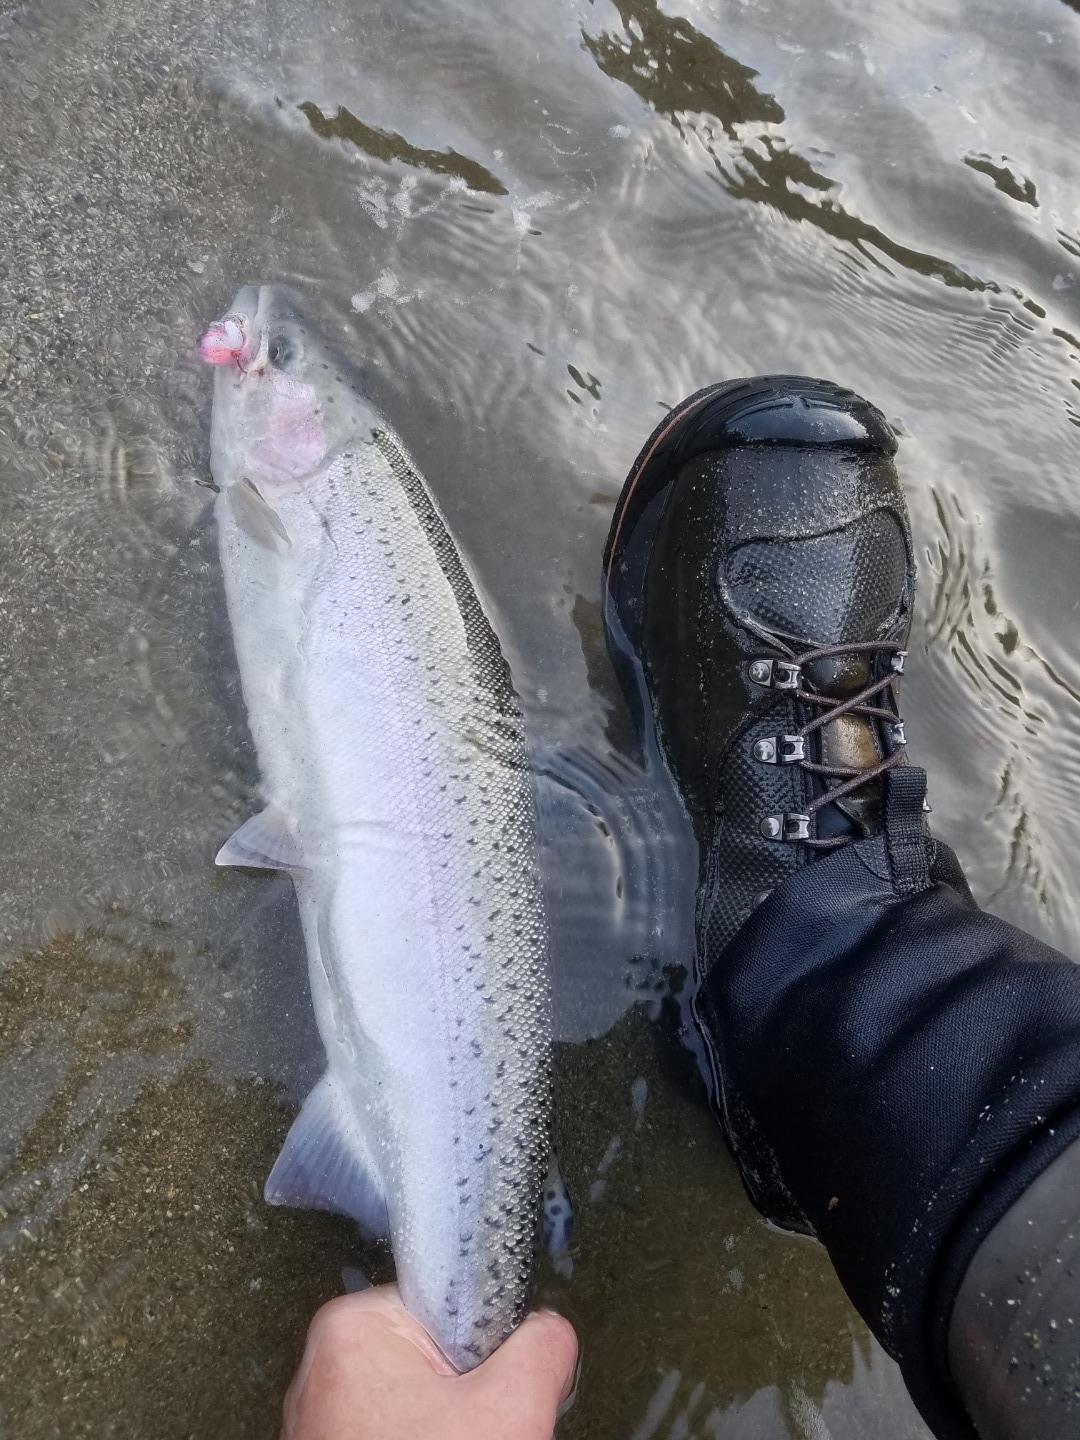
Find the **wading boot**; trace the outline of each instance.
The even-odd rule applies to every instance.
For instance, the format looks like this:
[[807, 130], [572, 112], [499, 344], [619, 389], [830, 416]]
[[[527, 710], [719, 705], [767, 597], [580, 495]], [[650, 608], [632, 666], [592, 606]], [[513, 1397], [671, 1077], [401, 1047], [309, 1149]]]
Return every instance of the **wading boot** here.
[[[897, 442], [880, 412], [862, 398], [829, 382], [789, 376], [770, 376], [718, 384], [692, 395], [661, 422], [634, 463], [617, 504], [604, 557], [606, 630], [612, 658], [641, 725], [651, 727], [694, 826], [700, 851], [696, 980], [699, 987], [757, 908], [789, 878], [843, 846], [880, 834], [888, 798], [905, 763], [905, 733], [896, 701], [915, 592], [910, 524], [893, 460]], [[725, 1106], [721, 1062], [703, 1026], [714, 1106], [738, 1158], [739, 1137]], [[746, 1172], [742, 1172], [754, 1199], [776, 1222], [801, 1229], [800, 1215]], [[924, 828], [921, 792], [914, 803], [920, 844]]]

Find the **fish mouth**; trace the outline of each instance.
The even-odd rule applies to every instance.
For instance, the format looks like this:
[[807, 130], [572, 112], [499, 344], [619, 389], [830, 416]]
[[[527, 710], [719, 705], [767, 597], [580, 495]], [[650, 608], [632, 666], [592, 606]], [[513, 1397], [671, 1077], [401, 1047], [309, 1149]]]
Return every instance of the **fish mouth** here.
[[265, 311], [271, 306], [275, 287], [250, 285], [241, 287], [227, 312], [209, 325], [198, 341], [198, 349], [201, 359], [211, 366], [235, 365], [242, 373], [265, 367], [268, 326], [265, 322]]
[[237, 312], [231, 312], [209, 326], [198, 342], [199, 353], [204, 362], [211, 365], [236, 364], [242, 366], [243, 360], [250, 350], [247, 317]]

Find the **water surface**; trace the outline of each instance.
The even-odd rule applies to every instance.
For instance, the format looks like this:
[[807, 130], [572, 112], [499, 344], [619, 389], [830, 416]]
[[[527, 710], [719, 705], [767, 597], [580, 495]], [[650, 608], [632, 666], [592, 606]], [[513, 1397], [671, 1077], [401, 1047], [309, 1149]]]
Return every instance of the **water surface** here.
[[[557, 917], [562, 1151], [580, 1217], [572, 1280], [543, 1272], [537, 1289], [578, 1323], [586, 1366], [566, 1437], [924, 1438], [892, 1366], [866, 1335], [815, 1245], [768, 1231], [753, 1214], [669, 1034], [687, 936], [665, 882], [670, 855], [641, 839], [668, 824], [632, 804], [634, 747], [602, 647], [598, 558], [624, 470], [663, 409], [709, 380], [776, 369], [825, 374], [868, 393], [897, 425], [921, 568], [920, 610], [904, 704], [914, 756], [928, 764], [936, 830], [960, 852], [979, 899], [1073, 954], [1080, 932], [1072, 861], [1080, 841], [1080, 491], [1080, 12], [1064, 0], [903, 0], [594, 0], [396, 0], [391, 3], [173, 0], [0, 0], [0, 678], [4, 884], [0, 899], [0, 1433], [19, 1438], [268, 1436], [309, 1315], [359, 1257], [347, 1222], [263, 1207], [260, 1186], [299, 1100], [321, 1068], [288, 883], [212, 870], [214, 849], [255, 805], [257, 778], [228, 635], [206, 490], [210, 387], [192, 344], [243, 281], [280, 278], [316, 296], [420, 462], [490, 598], [526, 707], [538, 759]], [[386, 1254], [360, 1256], [376, 1279], [389, 1273]]]

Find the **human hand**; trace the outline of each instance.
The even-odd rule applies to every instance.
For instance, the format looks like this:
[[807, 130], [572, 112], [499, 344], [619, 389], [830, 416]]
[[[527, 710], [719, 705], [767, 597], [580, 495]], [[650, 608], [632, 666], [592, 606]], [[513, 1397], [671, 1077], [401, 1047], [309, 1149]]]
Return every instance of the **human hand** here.
[[532, 1313], [491, 1357], [469, 1374], [459, 1375], [443, 1357], [420, 1324], [406, 1311], [393, 1285], [336, 1298], [318, 1311], [309, 1328], [304, 1355], [285, 1399], [281, 1440], [551, 1440], [558, 1406], [572, 1388], [577, 1356], [577, 1340], [570, 1322], [550, 1312]]

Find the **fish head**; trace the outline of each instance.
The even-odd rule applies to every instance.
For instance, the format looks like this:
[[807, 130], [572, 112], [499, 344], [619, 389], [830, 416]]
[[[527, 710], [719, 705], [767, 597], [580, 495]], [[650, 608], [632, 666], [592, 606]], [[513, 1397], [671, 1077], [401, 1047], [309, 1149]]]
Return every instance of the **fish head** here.
[[359, 429], [370, 426], [371, 410], [354, 372], [332, 352], [318, 326], [312, 322], [295, 295], [283, 286], [273, 284], [241, 287], [226, 314], [209, 326], [198, 343], [202, 360], [216, 368], [211, 435], [211, 470], [222, 490], [243, 479], [268, 497], [301, 489]]

